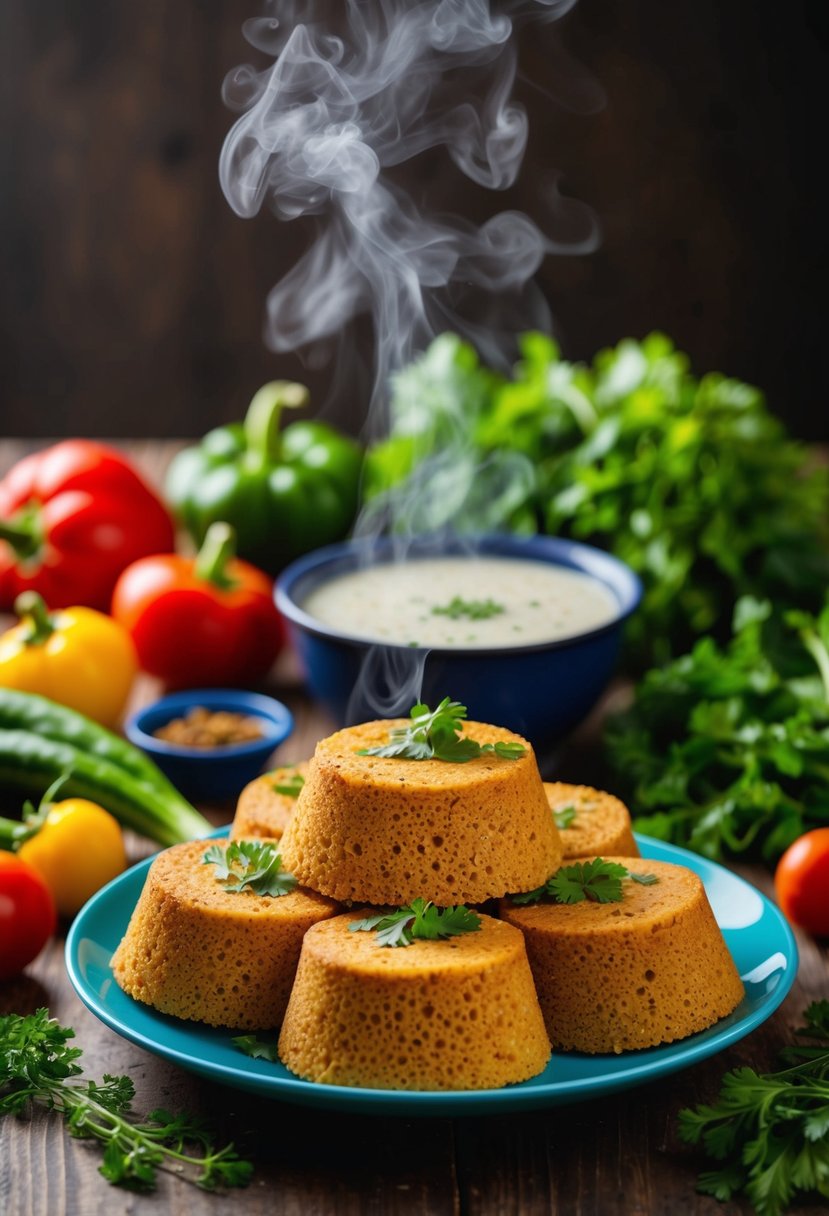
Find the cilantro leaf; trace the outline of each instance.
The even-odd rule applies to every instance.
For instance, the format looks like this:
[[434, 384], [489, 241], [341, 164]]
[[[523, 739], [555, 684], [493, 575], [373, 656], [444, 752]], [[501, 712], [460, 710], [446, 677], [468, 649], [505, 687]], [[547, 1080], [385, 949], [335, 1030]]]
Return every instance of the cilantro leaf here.
[[184, 1178], [203, 1188], [247, 1186], [251, 1177], [253, 1165], [239, 1157], [232, 1144], [216, 1150], [203, 1124], [188, 1115], [175, 1116], [163, 1110], [153, 1111], [143, 1122], [136, 1119], [130, 1108], [135, 1089], [130, 1077], [105, 1075], [102, 1082], [75, 1080], [83, 1070], [77, 1062], [82, 1050], [66, 1045], [75, 1032], [50, 1019], [46, 1009], [39, 1009], [34, 1015], [0, 1015], [0, 1114], [22, 1115], [30, 1103], [62, 1114], [68, 1131], [73, 1137], [99, 1140], [105, 1147], [99, 1173], [112, 1184], [139, 1191], [153, 1190], [158, 1169], [166, 1167], [178, 1173], [185, 1166]]
[[425, 704], [417, 703], [410, 711], [411, 722], [404, 727], [396, 727], [391, 730], [388, 744], [358, 750], [358, 754], [392, 758], [396, 757], [416, 760], [437, 759], [448, 762], [464, 763], [489, 753], [503, 759], [514, 760], [525, 754], [527, 749], [521, 744], [503, 741], [483, 744], [461, 734], [467, 713], [466, 707], [445, 697], [433, 712]]
[[305, 778], [299, 773], [293, 773], [282, 777], [273, 784], [273, 789], [277, 793], [294, 799], [298, 797], [305, 783]]
[[281, 856], [275, 844], [265, 841], [242, 840], [230, 842], [225, 849], [215, 844], [204, 854], [203, 863], [216, 866], [215, 878], [224, 883], [225, 889], [231, 892], [240, 892], [248, 888], [260, 896], [280, 897], [289, 893], [297, 886], [297, 880], [293, 875], [281, 869]]
[[652, 885], [660, 881], [655, 875], [648, 873], [636, 873], [619, 863], [606, 861], [600, 857], [584, 862], [578, 862], [563, 866], [551, 876], [544, 885], [531, 891], [511, 895], [510, 900], [517, 905], [526, 905], [539, 902], [545, 897], [555, 902], [563, 904], [575, 904], [586, 900], [597, 903], [620, 902], [623, 898], [622, 882], [626, 878], [643, 885]]
[[416, 939], [433, 940], [443, 939], [479, 930], [482, 923], [478, 914], [462, 905], [438, 909], [432, 902], [417, 898], [411, 904], [386, 913], [381, 913], [349, 924], [350, 932], [377, 930], [377, 942], [379, 946], [395, 947], [412, 945]]
[[622, 899], [622, 879], [628, 876], [628, 870], [621, 864], [603, 861], [600, 857], [589, 861], [562, 867], [548, 882], [548, 890], [557, 902], [568, 904], [580, 902], [586, 899], [597, 903], [617, 902]]
[[568, 828], [573, 824], [576, 817], [576, 810], [574, 806], [571, 805], [567, 806], [554, 808], [553, 813], [555, 824], [559, 832]]
[[252, 1058], [260, 1058], [272, 1062], [279, 1062], [278, 1045], [276, 1041], [266, 1042], [261, 1041], [255, 1034], [249, 1034], [232, 1038], [232, 1042], [242, 1051]]

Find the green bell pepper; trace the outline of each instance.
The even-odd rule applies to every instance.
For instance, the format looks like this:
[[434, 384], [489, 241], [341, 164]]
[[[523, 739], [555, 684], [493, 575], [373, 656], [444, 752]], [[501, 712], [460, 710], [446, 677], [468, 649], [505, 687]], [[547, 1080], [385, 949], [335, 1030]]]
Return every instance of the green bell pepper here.
[[167, 499], [197, 544], [201, 545], [211, 523], [222, 519], [236, 529], [238, 555], [274, 575], [297, 556], [345, 536], [356, 515], [363, 454], [358, 444], [325, 424], [313, 421], [298, 421], [279, 431], [282, 410], [304, 407], [309, 401], [305, 386], [277, 380], [266, 385], [255, 394], [243, 423], [233, 423], [208, 432], [199, 446], [182, 451], [172, 460], [166, 483]]

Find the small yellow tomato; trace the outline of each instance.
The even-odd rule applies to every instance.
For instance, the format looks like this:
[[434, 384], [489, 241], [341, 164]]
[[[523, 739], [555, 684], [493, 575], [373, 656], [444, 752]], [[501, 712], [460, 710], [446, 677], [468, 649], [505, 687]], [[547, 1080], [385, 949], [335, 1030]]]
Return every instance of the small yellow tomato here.
[[96, 891], [123, 871], [126, 865], [126, 856], [121, 828], [114, 816], [93, 802], [74, 797], [52, 805], [40, 830], [21, 845], [17, 853], [40, 874], [52, 893], [59, 913], [67, 918], [73, 916]]

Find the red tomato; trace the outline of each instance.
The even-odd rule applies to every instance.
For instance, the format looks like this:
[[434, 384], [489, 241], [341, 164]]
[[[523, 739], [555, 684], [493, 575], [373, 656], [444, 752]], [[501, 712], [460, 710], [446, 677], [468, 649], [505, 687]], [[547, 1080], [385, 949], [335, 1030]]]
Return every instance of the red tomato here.
[[273, 601], [272, 579], [248, 563], [233, 557], [236, 536], [226, 523], [213, 523], [196, 558], [161, 553], [132, 563], [119, 578], [113, 594], [112, 615], [132, 636], [142, 668], [172, 687], [198, 687], [254, 683], [265, 676], [282, 644], [282, 621]]
[[0, 981], [16, 975], [37, 956], [56, 928], [57, 919], [54, 901], [43, 879], [31, 866], [10, 852], [0, 851]]
[[817, 937], [829, 937], [829, 827], [809, 831], [792, 844], [781, 857], [775, 873], [775, 889], [779, 905], [789, 921]]

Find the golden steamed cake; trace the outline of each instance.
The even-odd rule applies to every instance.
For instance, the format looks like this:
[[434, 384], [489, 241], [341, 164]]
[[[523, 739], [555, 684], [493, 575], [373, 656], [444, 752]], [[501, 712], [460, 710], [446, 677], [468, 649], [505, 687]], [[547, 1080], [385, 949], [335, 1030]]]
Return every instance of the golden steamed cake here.
[[212, 843], [198, 840], [170, 847], [154, 860], [125, 935], [113, 956], [112, 967], [117, 983], [128, 994], [162, 1012], [185, 1019], [241, 1029], [263, 1029], [278, 1026], [286, 1008], [305, 932], [310, 926], [341, 911], [334, 902], [314, 892], [296, 889], [281, 897], [262, 896], [248, 888], [230, 893], [215, 876], [216, 868], [202, 859]]
[[279, 1058], [296, 1075], [318, 1083], [386, 1089], [423, 1090], [474, 1089], [498, 1087], [538, 1075], [549, 1061], [550, 1048], [520, 932], [507, 924], [482, 915], [480, 930], [445, 940], [418, 940], [406, 947], [379, 947], [375, 932], [354, 932], [348, 927], [365, 912], [340, 916], [312, 927], [305, 936], [297, 977], [279, 1037]]
[[609, 793], [587, 786], [545, 781], [544, 787], [550, 807], [554, 811], [572, 807], [575, 813], [572, 823], [566, 828], [559, 828], [564, 858], [613, 855], [640, 856], [632, 831], [630, 813], [623, 802]]
[[280, 767], [262, 775], [245, 786], [240, 795], [230, 833], [230, 839], [267, 838], [277, 840], [281, 838], [296, 804], [297, 796], [278, 792], [276, 787], [281, 784], [289, 783], [299, 777], [306, 779], [309, 765], [307, 761], [298, 764]]
[[306, 780], [282, 840], [283, 861], [302, 883], [335, 899], [383, 905], [403, 905], [420, 896], [440, 906], [475, 903], [542, 884], [561, 859], [561, 844], [530, 744], [508, 730], [475, 722], [465, 723], [464, 735], [482, 744], [500, 742], [521, 743], [527, 750], [515, 761], [486, 754], [464, 764], [360, 755], [359, 750], [388, 743], [390, 730], [411, 725], [408, 720], [380, 720], [342, 730], [318, 743]]
[[569, 906], [547, 901], [522, 907], [505, 898], [499, 908], [503, 919], [523, 932], [537, 991], [553, 1048], [594, 1053], [614, 1053], [676, 1041], [706, 1028], [733, 1011], [743, 998], [744, 988], [715, 919], [699, 876], [682, 866], [647, 859], [632, 865], [630, 857], [604, 858], [658, 878], [658, 883], [646, 886], [624, 879], [622, 901], [603, 904], [587, 900]]

